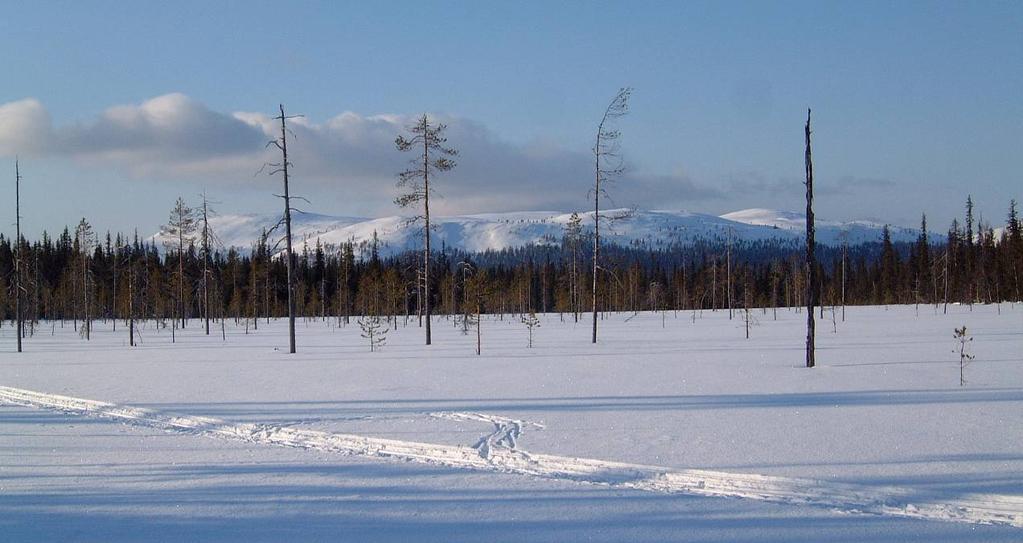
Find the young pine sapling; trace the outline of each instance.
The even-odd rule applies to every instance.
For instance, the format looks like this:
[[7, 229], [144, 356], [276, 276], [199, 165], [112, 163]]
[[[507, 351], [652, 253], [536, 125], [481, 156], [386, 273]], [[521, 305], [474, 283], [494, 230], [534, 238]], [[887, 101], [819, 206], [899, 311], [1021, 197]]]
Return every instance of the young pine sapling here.
[[964, 386], [965, 382], [964, 373], [965, 369], [976, 356], [968, 353], [968, 344], [973, 341], [973, 336], [968, 336], [965, 324], [963, 327], [954, 329], [954, 337], [958, 343], [957, 348], [952, 352], [958, 352], [959, 356], [960, 372], [960, 386]]
[[532, 310], [527, 314], [522, 315], [521, 322], [527, 327], [529, 335], [528, 347], [533, 348], [533, 332], [535, 328], [540, 326], [540, 320]]
[[369, 341], [370, 349], [372, 353], [386, 344], [386, 333], [390, 330], [384, 324], [380, 317], [373, 315], [359, 318], [357, 322], [361, 329], [361, 336]]

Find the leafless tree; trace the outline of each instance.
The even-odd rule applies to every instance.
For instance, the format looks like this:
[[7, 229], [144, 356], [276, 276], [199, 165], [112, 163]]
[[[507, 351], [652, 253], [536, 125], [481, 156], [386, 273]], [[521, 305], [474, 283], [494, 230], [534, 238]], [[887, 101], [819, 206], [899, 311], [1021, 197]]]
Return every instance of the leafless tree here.
[[202, 201], [202, 208], [198, 217], [201, 224], [201, 231], [200, 235], [201, 239], [202, 265], [202, 279], [200, 284], [203, 298], [203, 309], [205, 324], [205, 331], [206, 335], [210, 335], [210, 323], [209, 280], [212, 273], [210, 269], [210, 264], [212, 260], [211, 247], [219, 243], [215, 233], [211, 228], [209, 222], [210, 215], [215, 212], [209, 207], [209, 201], [205, 192], [201, 195]]
[[628, 113], [628, 104], [632, 89], [627, 87], [620, 89], [608, 105], [598, 126], [593, 152], [595, 159], [595, 183], [592, 192], [594, 200], [594, 246], [592, 258], [593, 275], [592, 280], [592, 343], [597, 343], [597, 327], [598, 317], [597, 298], [600, 239], [600, 196], [607, 196], [606, 187], [623, 173], [623, 163], [619, 152], [621, 132], [615, 127], [615, 121]]
[[431, 177], [437, 172], [449, 171], [456, 166], [455, 161], [449, 157], [458, 155], [456, 150], [445, 146], [447, 140], [444, 136], [446, 125], [439, 123], [433, 124], [425, 113], [408, 129], [411, 137], [397, 136], [395, 143], [398, 150], [404, 152], [421, 150], [422, 155], [410, 160], [411, 167], [398, 174], [398, 187], [408, 191], [395, 199], [395, 204], [402, 208], [422, 205], [420, 213], [406, 220], [406, 226], [419, 223], [423, 224], [424, 249], [423, 298], [426, 322], [425, 335], [425, 345], [431, 345], [430, 258], [431, 238], [429, 201], [433, 190], [430, 185]]
[[733, 317], [733, 303], [732, 296], [733, 292], [732, 281], [732, 251], [733, 231], [731, 226], [729, 226], [726, 248], [726, 300], [728, 305], [729, 319], [730, 321]]
[[277, 163], [268, 163], [263, 166], [270, 168], [269, 175], [283, 174], [283, 181], [284, 193], [277, 196], [284, 200], [284, 212], [281, 220], [273, 229], [283, 224], [285, 228], [285, 236], [286, 282], [289, 328], [289, 353], [294, 354], [296, 350], [295, 327], [294, 260], [292, 238], [292, 208], [289, 181], [289, 167], [293, 165], [288, 160], [287, 139], [288, 130], [286, 124], [287, 119], [302, 117], [301, 115], [286, 116], [282, 103], [279, 107], [280, 115], [273, 118], [280, 121], [281, 127], [281, 136], [267, 143], [267, 147], [273, 145], [282, 152], [282, 160]]
[[846, 274], [848, 254], [848, 230], [843, 230], [840, 235], [841, 239], [842, 254], [841, 269], [841, 294], [842, 316], [842, 322], [845, 323], [846, 303]]
[[806, 206], [806, 264], [808, 276], [806, 285], [807, 301], [807, 331], [806, 354], [806, 367], [811, 368], [815, 366], [815, 331], [814, 310], [817, 292], [816, 269], [816, 260], [814, 255], [815, 241], [814, 218], [812, 205], [813, 199], [813, 168], [811, 150], [811, 137], [810, 108], [808, 112], [805, 128], [805, 136]]
[[14, 247], [15, 279], [15, 304], [17, 348], [17, 352], [23, 352], [23, 343], [24, 325], [22, 317], [21, 305], [22, 291], [21, 260], [22, 253], [21, 249], [22, 245], [20, 229], [20, 181], [21, 181], [19, 160], [16, 157], [16, 191], [15, 205], [16, 209], [16, 231]]
[[87, 221], [83, 217], [76, 229], [75, 234], [78, 244], [80, 252], [80, 260], [82, 276], [83, 318], [83, 325], [80, 333], [87, 340], [91, 339], [91, 310], [90, 282], [92, 275], [90, 267], [90, 255], [96, 242], [96, 238], [91, 225]]

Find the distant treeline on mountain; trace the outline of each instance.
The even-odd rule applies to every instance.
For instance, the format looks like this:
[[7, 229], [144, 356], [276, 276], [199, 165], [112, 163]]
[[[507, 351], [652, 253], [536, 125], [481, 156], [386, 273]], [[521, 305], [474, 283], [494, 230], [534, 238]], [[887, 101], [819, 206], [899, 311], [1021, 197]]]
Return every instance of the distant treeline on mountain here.
[[[157, 247], [155, 241], [109, 234], [100, 242], [84, 218], [74, 230], [19, 243], [23, 279], [22, 310], [31, 327], [40, 320], [153, 319], [166, 323], [191, 318], [249, 320], [254, 327], [261, 318], [286, 316], [286, 266], [266, 235], [249, 251], [205, 249], [195, 231], [181, 231], [180, 244]], [[436, 312], [455, 315], [465, 312], [504, 313], [553, 312], [575, 315], [590, 308], [592, 236], [585, 230], [567, 228], [559, 240], [475, 253], [443, 246], [429, 264], [434, 278], [427, 293], [422, 290], [423, 261], [419, 250], [382, 256], [379, 241], [308, 244], [295, 256], [297, 312], [307, 318], [348, 320], [353, 315], [417, 315], [428, 295]], [[955, 221], [939, 240], [927, 232], [926, 219], [915, 242], [893, 242], [886, 227], [877, 242], [819, 246], [820, 299], [823, 305], [917, 303], [985, 303], [1021, 299], [1020, 271], [1023, 266], [1023, 243], [1014, 200], [1004, 229], [975, 224], [970, 205], [963, 223]], [[804, 305], [806, 272], [801, 247], [788, 240], [767, 239], [733, 241], [705, 240], [684, 244], [650, 244], [635, 240], [623, 246], [602, 244], [597, 292], [598, 308], [603, 311], [715, 309]], [[0, 318], [14, 319], [14, 243], [0, 234]]]

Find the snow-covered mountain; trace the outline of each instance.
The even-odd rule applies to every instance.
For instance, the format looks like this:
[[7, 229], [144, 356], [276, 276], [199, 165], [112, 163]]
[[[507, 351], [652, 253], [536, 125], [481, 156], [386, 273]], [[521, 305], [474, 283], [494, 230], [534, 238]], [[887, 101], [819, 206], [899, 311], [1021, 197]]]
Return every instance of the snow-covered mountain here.
[[[850, 245], [854, 245], [874, 241], [880, 241], [884, 224], [870, 221], [859, 220], [851, 221], [827, 221], [815, 216], [816, 242], [827, 245], [840, 245], [844, 237]], [[782, 230], [794, 231], [802, 238], [805, 234], [806, 214], [758, 208], [754, 208], [723, 214], [721, 218], [746, 224], [764, 226]], [[892, 241], [912, 242], [920, 235], [918, 230], [888, 225]]]
[[[630, 217], [602, 226], [602, 235], [607, 242], [625, 246], [646, 246], [656, 248], [698, 242], [725, 242], [730, 236], [736, 241], [761, 241], [774, 240], [799, 244], [804, 236], [804, 216], [798, 213], [761, 209], [748, 209], [718, 216], [684, 211], [664, 210], [637, 211]], [[433, 217], [435, 247], [444, 245], [472, 252], [518, 247], [530, 244], [555, 244], [560, 242], [571, 214], [552, 211], [529, 211], [441, 217]], [[422, 247], [421, 228], [407, 227], [405, 217], [394, 216], [373, 219], [312, 214], [294, 214], [293, 219], [293, 237], [298, 251], [307, 243], [311, 250], [318, 241], [324, 246], [353, 241], [357, 244], [370, 241], [376, 235], [381, 253], [385, 255]], [[243, 251], [250, 249], [259, 239], [263, 231], [272, 229], [279, 221], [278, 215], [218, 215], [211, 219], [211, 226], [224, 247], [235, 247]], [[863, 221], [839, 222], [818, 220], [816, 236], [819, 243], [838, 246], [844, 235], [850, 244], [880, 241], [883, 224]], [[891, 227], [892, 241], [913, 241], [916, 237], [916, 231], [899, 227]], [[592, 211], [579, 214], [585, 230], [592, 230]], [[152, 237], [159, 244], [175, 242], [161, 232]], [[271, 236], [271, 241], [281, 237], [284, 227], [278, 227]], [[601, 214], [615, 215], [614, 209]]]

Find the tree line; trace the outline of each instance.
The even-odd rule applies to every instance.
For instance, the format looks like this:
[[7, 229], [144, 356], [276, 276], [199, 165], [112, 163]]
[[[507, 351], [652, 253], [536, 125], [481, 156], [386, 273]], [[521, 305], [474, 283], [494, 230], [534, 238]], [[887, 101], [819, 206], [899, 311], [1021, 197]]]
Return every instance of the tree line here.
[[[175, 243], [159, 248], [153, 240], [108, 233], [100, 240], [86, 219], [53, 238], [45, 232], [39, 240], [17, 243], [0, 235], [0, 317], [14, 320], [13, 277], [16, 251], [20, 251], [25, 336], [33, 335], [41, 320], [56, 321], [79, 329], [87, 340], [96, 320], [121, 321], [153, 320], [173, 330], [196, 318], [219, 323], [226, 320], [258, 330], [261, 320], [287, 316], [287, 262], [265, 234], [248, 250], [212, 249], [201, 207], [194, 211], [179, 200], [174, 206], [166, 233], [174, 233]], [[576, 220], [569, 222], [559, 242], [476, 254], [444, 247], [425, 266], [422, 252], [412, 251], [383, 258], [377, 240], [351, 241], [339, 245], [307, 244], [294, 256], [294, 303], [298, 317], [350, 323], [353, 316], [374, 315], [405, 323], [422, 324], [428, 307], [442, 315], [554, 313], [576, 320], [591, 310], [593, 233]], [[941, 239], [930, 239], [924, 217], [916, 243], [892, 243], [886, 227], [879, 242], [850, 246], [818, 246], [817, 295], [820, 305], [988, 303], [1020, 299], [1020, 270], [1023, 265], [1023, 243], [1015, 201], [1011, 202], [1005, 229], [999, 231], [974, 221], [972, 200], [968, 199], [964, 221], [955, 220]], [[602, 264], [597, 270], [596, 304], [599, 312], [709, 310], [739, 311], [745, 308], [794, 307], [805, 305], [808, 276], [799, 249], [781, 242], [737, 242], [724, 246], [718, 242], [656, 249], [601, 245]]]

